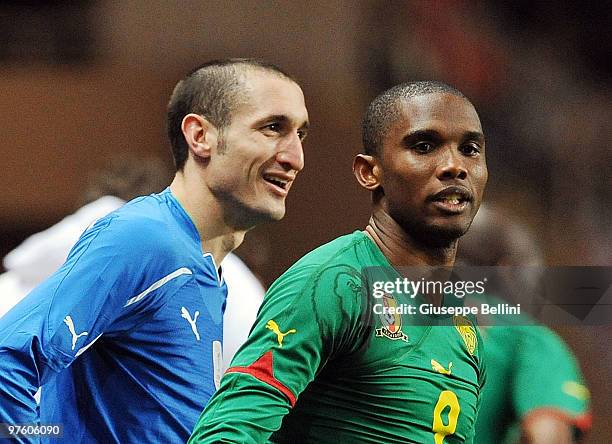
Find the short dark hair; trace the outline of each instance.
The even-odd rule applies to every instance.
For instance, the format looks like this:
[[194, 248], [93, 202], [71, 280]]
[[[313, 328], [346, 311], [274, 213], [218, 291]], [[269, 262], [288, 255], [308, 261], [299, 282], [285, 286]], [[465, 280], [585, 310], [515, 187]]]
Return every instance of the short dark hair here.
[[413, 97], [436, 93], [446, 93], [458, 96], [470, 101], [465, 95], [455, 88], [447, 84], [436, 81], [416, 81], [397, 85], [383, 92], [372, 101], [368, 107], [362, 122], [362, 141], [365, 154], [372, 155], [379, 155], [381, 151], [382, 143], [384, 135], [391, 125], [398, 118], [400, 109], [399, 105], [401, 101]]
[[214, 60], [198, 66], [177, 83], [171, 96], [167, 109], [167, 130], [177, 171], [182, 170], [188, 157], [188, 148], [181, 127], [183, 118], [190, 113], [200, 114], [221, 130], [231, 122], [231, 114], [245, 97], [244, 78], [245, 72], [250, 69], [270, 72], [297, 83], [295, 79], [280, 68], [274, 65], [258, 59], [232, 58], [233, 59]]

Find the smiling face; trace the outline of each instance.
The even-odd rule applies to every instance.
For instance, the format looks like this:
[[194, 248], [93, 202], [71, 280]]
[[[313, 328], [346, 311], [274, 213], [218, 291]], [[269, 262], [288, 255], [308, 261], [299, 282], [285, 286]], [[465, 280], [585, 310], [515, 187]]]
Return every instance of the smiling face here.
[[480, 205], [488, 175], [485, 158], [485, 142], [479, 118], [472, 104], [462, 97], [447, 93], [432, 93], [403, 99], [399, 105], [399, 115], [384, 136], [379, 160], [379, 187], [375, 195], [385, 211], [409, 234], [427, 243], [443, 244], [458, 238], [466, 232]]
[[302, 142], [308, 128], [308, 116], [302, 91], [297, 84], [276, 74], [258, 70], [249, 70], [244, 74], [245, 99], [232, 111], [230, 124], [221, 130], [218, 137], [217, 149], [212, 152], [207, 175], [207, 185], [234, 224], [242, 225], [247, 228], [262, 222], [281, 219], [285, 213], [285, 199], [297, 174], [304, 166]]

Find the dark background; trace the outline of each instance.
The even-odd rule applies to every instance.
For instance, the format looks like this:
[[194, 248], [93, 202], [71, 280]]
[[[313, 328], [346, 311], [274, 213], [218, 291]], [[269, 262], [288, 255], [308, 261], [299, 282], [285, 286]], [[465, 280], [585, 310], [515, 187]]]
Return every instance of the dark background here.
[[[169, 6], [165, 0], [140, 1], [0, 1], [0, 190], [0, 255], [4, 255], [28, 235], [51, 225], [75, 209], [85, 183], [120, 153], [161, 156], [171, 167], [171, 157], [165, 135], [165, 105], [175, 82], [194, 66], [216, 57], [260, 57], [278, 64], [301, 80], [313, 126], [305, 146], [306, 166], [292, 190], [284, 221], [254, 229], [239, 252], [268, 284], [306, 251], [341, 234], [364, 227], [369, 215], [369, 195], [359, 189], [351, 173], [351, 160], [360, 147], [360, 119], [369, 101], [382, 90], [399, 81], [431, 78], [449, 82], [468, 95], [479, 110], [486, 133], [490, 180], [485, 198], [536, 232], [549, 265], [611, 265], [611, 118], [610, 33], [612, 9], [608, 1], [509, 2], [433, 1], [241, 1], [225, 2], [181, 1]], [[608, 375], [612, 373], [609, 327], [583, 327], [560, 331], [576, 351], [593, 392], [595, 421], [588, 443], [608, 442], [611, 434]]]

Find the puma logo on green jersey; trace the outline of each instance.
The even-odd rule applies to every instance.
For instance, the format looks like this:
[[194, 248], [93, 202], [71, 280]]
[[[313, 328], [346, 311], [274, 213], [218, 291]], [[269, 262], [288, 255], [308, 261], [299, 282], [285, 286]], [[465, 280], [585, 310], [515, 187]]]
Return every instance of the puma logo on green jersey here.
[[431, 359], [431, 361], [432, 369], [437, 372], [446, 375], [451, 375], [452, 369], [452, 362], [449, 362], [448, 369], [449, 370], [446, 369], [434, 359]]
[[590, 397], [590, 392], [585, 386], [574, 381], [565, 381], [562, 387], [563, 392], [582, 401], [588, 400]]
[[282, 348], [282, 344], [285, 336], [292, 333], [296, 333], [298, 331], [295, 329], [291, 329], [284, 333], [281, 332], [279, 327], [277, 323], [273, 320], [269, 320], [266, 325], [266, 328], [270, 330], [276, 334], [277, 336], [278, 345]]

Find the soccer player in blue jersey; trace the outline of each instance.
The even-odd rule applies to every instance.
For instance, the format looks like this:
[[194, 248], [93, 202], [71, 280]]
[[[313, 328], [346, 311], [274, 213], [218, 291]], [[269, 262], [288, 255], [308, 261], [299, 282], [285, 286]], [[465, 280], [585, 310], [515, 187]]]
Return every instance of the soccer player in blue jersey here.
[[[193, 71], [176, 85], [168, 106], [168, 131], [177, 172], [170, 186], [161, 193], [135, 199], [87, 229], [73, 248], [65, 264], [0, 320], [0, 424], [62, 424], [64, 437], [71, 442], [165, 442], [185, 442], [221, 376], [222, 315], [227, 291], [218, 263], [242, 242], [245, 232], [260, 223], [282, 218], [285, 212], [285, 199], [295, 177], [303, 167], [302, 141], [309, 125], [302, 91], [294, 80], [278, 68], [256, 60], [234, 59], [208, 63]], [[33, 396], [38, 386], [44, 387], [39, 411]], [[38, 442], [38, 436], [18, 436], [18, 442]]]

